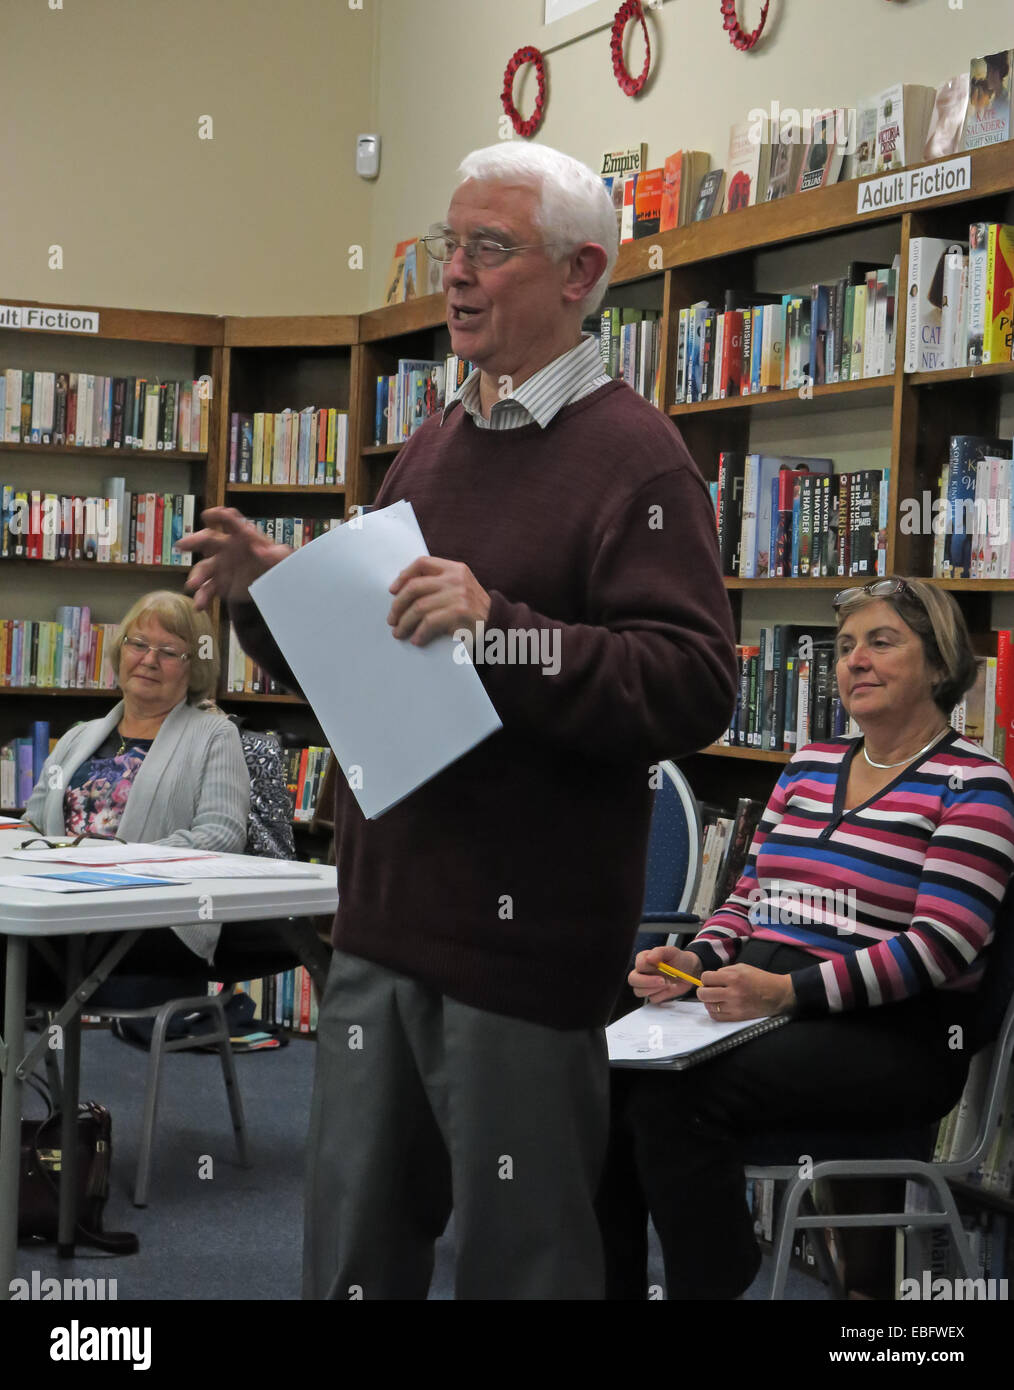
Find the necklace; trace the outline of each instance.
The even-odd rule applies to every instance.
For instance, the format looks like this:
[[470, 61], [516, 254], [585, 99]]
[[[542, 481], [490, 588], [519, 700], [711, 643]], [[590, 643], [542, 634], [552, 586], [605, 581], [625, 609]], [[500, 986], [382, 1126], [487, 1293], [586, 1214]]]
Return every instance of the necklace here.
[[[120, 738], [120, 745], [114, 757], [122, 756], [126, 751], [128, 747], [132, 747], [139, 741], [137, 736], [124, 736], [118, 728], [116, 731]], [[142, 742], [151, 740], [141, 740]]]
[[922, 748], [912, 755], [897, 762], [889, 763], [879, 763], [870, 758], [865, 745], [865, 739], [862, 751], [865, 759], [870, 766], [882, 770], [892, 769], [913, 761], [929, 750], [939, 739], [944, 731], [941, 730]]

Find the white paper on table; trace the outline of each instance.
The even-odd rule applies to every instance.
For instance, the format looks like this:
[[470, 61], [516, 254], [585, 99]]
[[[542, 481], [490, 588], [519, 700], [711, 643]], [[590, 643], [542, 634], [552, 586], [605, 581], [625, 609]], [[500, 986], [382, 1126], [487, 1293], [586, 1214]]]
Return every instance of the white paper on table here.
[[[328, 866], [314, 866], [251, 856], [230, 856], [202, 862], [184, 861], [155, 863], [143, 866], [143, 872], [148, 876], [170, 879], [190, 880], [220, 878], [309, 878], [323, 881]], [[330, 872], [336, 876], [336, 869], [332, 868]]]
[[219, 857], [215, 852], [182, 846], [149, 845], [140, 843], [93, 842], [70, 847], [10, 851], [5, 857], [38, 862], [74, 863], [97, 868], [112, 864], [203, 859]]
[[463, 646], [448, 634], [419, 647], [394, 638], [386, 619], [395, 597], [388, 590], [400, 571], [428, 551], [410, 503], [401, 501], [334, 529], [301, 548], [254, 582], [249, 590], [321, 725], [366, 818], [377, 817], [502, 726], [470, 660], [462, 660]]

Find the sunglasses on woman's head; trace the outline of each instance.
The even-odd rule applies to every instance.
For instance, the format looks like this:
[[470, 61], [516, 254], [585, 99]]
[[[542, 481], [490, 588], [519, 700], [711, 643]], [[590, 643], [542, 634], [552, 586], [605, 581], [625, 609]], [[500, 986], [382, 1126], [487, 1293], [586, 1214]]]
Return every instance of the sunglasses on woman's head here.
[[886, 598], [901, 594], [907, 594], [914, 599], [918, 597], [903, 578], [890, 578], [871, 582], [865, 585], [848, 588], [835, 592], [832, 601], [833, 607], [837, 609], [855, 600], [857, 596], [865, 594], [875, 598]]

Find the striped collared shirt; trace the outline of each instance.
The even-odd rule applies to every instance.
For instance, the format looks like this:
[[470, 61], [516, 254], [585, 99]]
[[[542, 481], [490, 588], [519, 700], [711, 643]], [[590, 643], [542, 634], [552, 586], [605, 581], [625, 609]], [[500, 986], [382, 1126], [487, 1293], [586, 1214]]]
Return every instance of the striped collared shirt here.
[[478, 427], [499, 430], [517, 428], [534, 422], [544, 429], [561, 409], [609, 383], [611, 379], [603, 370], [599, 341], [586, 334], [579, 344], [542, 368], [511, 393], [492, 405], [488, 421], [483, 417], [480, 405], [480, 372], [477, 368], [467, 378], [458, 392], [444, 408], [442, 421], [459, 402]]

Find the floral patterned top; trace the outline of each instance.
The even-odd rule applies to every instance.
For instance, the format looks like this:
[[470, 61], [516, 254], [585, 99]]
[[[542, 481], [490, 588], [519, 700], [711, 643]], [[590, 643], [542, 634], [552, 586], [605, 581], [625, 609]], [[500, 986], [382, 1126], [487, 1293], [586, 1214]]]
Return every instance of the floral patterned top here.
[[134, 779], [154, 739], [128, 738], [123, 753], [118, 752], [123, 739], [115, 729], [72, 776], [64, 798], [65, 825], [68, 834], [82, 834], [115, 835]]

